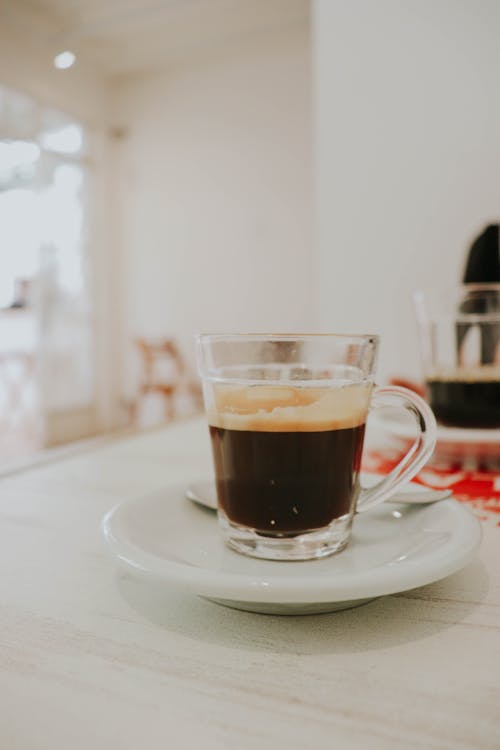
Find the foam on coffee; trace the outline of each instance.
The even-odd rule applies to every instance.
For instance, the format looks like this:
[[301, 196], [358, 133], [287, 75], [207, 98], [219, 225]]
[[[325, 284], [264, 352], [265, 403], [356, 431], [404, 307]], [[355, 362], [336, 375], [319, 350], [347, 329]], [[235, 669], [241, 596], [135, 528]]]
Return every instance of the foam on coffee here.
[[275, 385], [244, 385], [214, 384], [214, 397], [212, 406], [208, 411], [209, 422], [212, 426], [225, 429], [270, 432], [310, 432], [353, 428], [365, 424], [372, 387], [370, 383], [349, 383], [351, 384], [322, 387]]

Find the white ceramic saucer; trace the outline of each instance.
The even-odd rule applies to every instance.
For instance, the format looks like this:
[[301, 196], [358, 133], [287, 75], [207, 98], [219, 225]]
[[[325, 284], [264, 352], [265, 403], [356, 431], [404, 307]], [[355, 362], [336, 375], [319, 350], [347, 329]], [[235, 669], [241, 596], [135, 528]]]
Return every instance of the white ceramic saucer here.
[[383, 505], [356, 518], [352, 541], [343, 552], [328, 558], [304, 562], [271, 562], [246, 557], [226, 548], [221, 538], [214, 513], [187, 501], [184, 496], [185, 488], [170, 488], [152, 495], [127, 501], [117, 506], [103, 519], [102, 530], [110, 551], [121, 567], [129, 571], [234, 608], [268, 614], [304, 614], [326, 612], [357, 606], [371, 599], [428, 584], [456, 572], [471, 560], [479, 546], [481, 534], [479, 522], [465, 507], [450, 499], [427, 506]]

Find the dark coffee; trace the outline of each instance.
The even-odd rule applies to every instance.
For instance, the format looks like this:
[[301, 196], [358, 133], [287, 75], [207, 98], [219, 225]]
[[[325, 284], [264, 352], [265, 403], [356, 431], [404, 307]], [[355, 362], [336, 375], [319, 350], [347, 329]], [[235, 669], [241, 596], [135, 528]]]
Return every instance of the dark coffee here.
[[500, 379], [460, 380], [450, 378], [440, 378], [429, 379], [427, 383], [429, 400], [437, 420], [443, 425], [474, 428], [489, 428], [500, 427]]
[[323, 528], [336, 519], [350, 513], [359, 491], [359, 475], [365, 427], [363, 423], [357, 426], [307, 431], [261, 431], [210, 426], [219, 505], [231, 523], [254, 529], [263, 535], [282, 536], [293, 536], [305, 531]]

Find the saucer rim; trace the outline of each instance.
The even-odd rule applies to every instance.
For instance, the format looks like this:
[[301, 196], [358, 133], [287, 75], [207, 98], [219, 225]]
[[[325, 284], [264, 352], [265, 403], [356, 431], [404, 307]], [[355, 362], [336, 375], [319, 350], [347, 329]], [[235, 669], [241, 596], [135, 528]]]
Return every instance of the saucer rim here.
[[[447, 499], [430, 506], [414, 506], [413, 513], [435, 513], [438, 508], [447, 512], [453, 522], [452, 534], [441, 547], [434, 549], [425, 559], [423, 566], [421, 557], [417, 563], [407, 560], [398, 566], [389, 562], [362, 571], [361, 575], [344, 575], [331, 579], [325, 576], [298, 575], [293, 578], [269, 574], [268, 566], [276, 564], [270, 561], [257, 561], [253, 558], [248, 558], [253, 569], [262, 563], [262, 572], [236, 573], [201, 567], [187, 562], [158, 557], [145, 551], [119, 533], [120, 520], [130, 507], [142, 502], [148, 498], [132, 498], [118, 504], [107, 513], [101, 523], [101, 530], [109, 551], [121, 569], [142, 577], [189, 591], [203, 597], [224, 599], [235, 602], [253, 602], [295, 605], [313, 603], [333, 603], [341, 601], [354, 601], [402, 592], [440, 580], [460, 570], [474, 558], [481, 543], [482, 532], [479, 520], [463, 505], [452, 499]], [[177, 502], [186, 502], [179, 487], [167, 487], [160, 491], [170, 495], [177, 494]], [[316, 560], [304, 562], [290, 562], [284, 564], [296, 566], [315, 566]], [[323, 564], [336, 560], [332, 557], [323, 559]], [[202, 508], [195, 508], [200, 513], [212, 513]], [[232, 554], [245, 558], [237, 553], [228, 551]], [[159, 492], [147, 496], [155, 497]], [[218, 531], [214, 521], [214, 530]]]

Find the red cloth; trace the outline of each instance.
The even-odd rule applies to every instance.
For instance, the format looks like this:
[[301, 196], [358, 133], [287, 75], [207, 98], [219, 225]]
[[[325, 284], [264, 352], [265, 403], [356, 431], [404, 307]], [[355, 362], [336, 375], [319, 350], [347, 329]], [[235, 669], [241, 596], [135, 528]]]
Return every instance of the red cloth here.
[[[478, 514], [480, 518], [486, 519], [494, 513], [497, 517], [496, 525], [500, 526], [500, 474], [478, 470], [471, 471], [465, 470], [457, 466], [449, 466], [445, 468], [437, 468], [430, 466], [426, 466], [413, 481], [426, 486], [437, 489], [451, 489], [456, 500], [470, 504]], [[364, 470], [371, 473], [386, 474], [396, 465], [397, 460], [394, 456], [388, 457], [371, 450], [364, 458], [363, 465]]]

